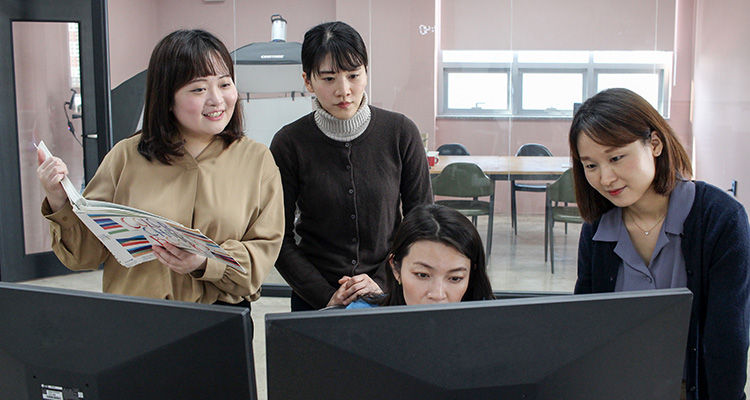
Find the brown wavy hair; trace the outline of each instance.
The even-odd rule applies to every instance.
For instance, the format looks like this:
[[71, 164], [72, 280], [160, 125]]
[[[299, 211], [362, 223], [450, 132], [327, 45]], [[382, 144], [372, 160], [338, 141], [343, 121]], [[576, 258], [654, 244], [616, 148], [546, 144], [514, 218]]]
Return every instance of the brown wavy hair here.
[[588, 99], [579, 109], [574, 116], [569, 134], [569, 144], [573, 165], [576, 199], [582, 217], [588, 222], [593, 222], [606, 212], [615, 206], [588, 183], [578, 150], [578, 140], [584, 134], [596, 143], [604, 146], [621, 147], [637, 141], [648, 144], [652, 134], [657, 134], [663, 144], [663, 151], [655, 160], [655, 175], [652, 185], [655, 192], [665, 196], [669, 195], [676, 186], [679, 179], [690, 179], [692, 175], [691, 161], [675, 133], [668, 123], [650, 103], [636, 93], [624, 88], [616, 88], [603, 91]]
[[[229, 52], [223, 43], [209, 32], [198, 29], [192, 30], [178, 30], [167, 35], [157, 44], [152, 53], [147, 72], [146, 94], [143, 126], [137, 151], [149, 160], [155, 159], [165, 164], [171, 164], [172, 159], [184, 155], [184, 141], [180, 134], [177, 121], [172, 111], [176, 91], [198, 77], [223, 74], [226, 70], [234, 82], [234, 66]], [[231, 118], [224, 131], [218, 134], [227, 146], [244, 136], [240, 101], [237, 101]]]

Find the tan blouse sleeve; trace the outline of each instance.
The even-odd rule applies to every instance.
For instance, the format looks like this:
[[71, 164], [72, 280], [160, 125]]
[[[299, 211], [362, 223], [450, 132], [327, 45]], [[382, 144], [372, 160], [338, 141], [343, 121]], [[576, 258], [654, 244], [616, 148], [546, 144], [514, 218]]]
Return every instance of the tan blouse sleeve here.
[[[111, 254], [97, 237], [83, 224], [73, 211], [69, 201], [59, 212], [53, 213], [46, 198], [42, 204], [42, 214], [50, 223], [50, 231], [53, 251], [61, 262], [68, 268], [72, 270], [96, 270], [106, 259]], [[111, 201], [114, 191], [114, 185], [109, 173], [106, 157], [94, 176], [87, 186], [84, 192], [84, 197], [107, 201]]]

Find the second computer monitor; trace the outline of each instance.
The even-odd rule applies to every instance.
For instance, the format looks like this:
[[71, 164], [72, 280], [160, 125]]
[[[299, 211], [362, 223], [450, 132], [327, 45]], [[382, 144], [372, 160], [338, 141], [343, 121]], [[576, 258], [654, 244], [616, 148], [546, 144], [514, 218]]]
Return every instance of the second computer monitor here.
[[269, 400], [322, 398], [413, 399], [577, 399], [620, 399], [659, 400], [678, 397], [682, 378], [692, 294], [686, 289], [473, 302], [428, 306], [382, 307], [373, 309], [337, 310], [266, 315], [267, 372]]

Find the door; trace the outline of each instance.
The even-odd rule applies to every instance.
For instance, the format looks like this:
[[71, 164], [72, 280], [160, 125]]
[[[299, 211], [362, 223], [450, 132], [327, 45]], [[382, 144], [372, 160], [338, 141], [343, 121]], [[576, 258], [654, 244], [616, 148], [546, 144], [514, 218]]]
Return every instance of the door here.
[[12, 282], [68, 273], [51, 251], [48, 223], [41, 215], [40, 208], [44, 194], [36, 176], [36, 152], [34, 144], [43, 140], [54, 154], [66, 161], [74, 184], [82, 188], [93, 175], [101, 160], [111, 146], [106, 24], [106, 0], [0, 0], [0, 55], [0, 82], [4, 92], [0, 99], [0, 225], [0, 280]]

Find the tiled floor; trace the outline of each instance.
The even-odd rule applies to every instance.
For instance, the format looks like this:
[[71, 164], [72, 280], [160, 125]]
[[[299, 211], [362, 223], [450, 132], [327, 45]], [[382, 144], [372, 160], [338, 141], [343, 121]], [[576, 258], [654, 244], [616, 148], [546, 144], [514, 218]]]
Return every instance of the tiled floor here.
[[[555, 274], [550, 273], [550, 263], [544, 261], [544, 218], [540, 215], [519, 215], [518, 236], [513, 235], [508, 216], [496, 216], [494, 225], [492, 253], [488, 261], [488, 265], [493, 289], [500, 290], [572, 292], [576, 277], [576, 253], [580, 225], [570, 224], [566, 235], [563, 225], [555, 225]], [[252, 315], [255, 330], [254, 347], [255, 365], [259, 399], [266, 399], [266, 372], [264, 323], [265, 313], [289, 312], [289, 299], [282, 298], [263, 297], [253, 304]], [[101, 291], [101, 272], [97, 271], [31, 281], [32, 284], [82, 290]], [[267, 279], [267, 283], [284, 283], [283, 279], [274, 269]], [[486, 219], [480, 218], [478, 229], [483, 238], [486, 232]]]

